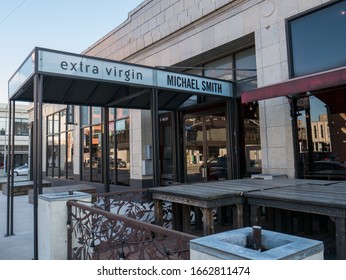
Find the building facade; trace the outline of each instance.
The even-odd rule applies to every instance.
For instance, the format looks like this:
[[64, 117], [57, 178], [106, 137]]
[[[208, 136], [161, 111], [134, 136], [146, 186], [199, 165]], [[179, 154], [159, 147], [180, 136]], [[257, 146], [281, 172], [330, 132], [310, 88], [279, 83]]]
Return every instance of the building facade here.
[[[336, 179], [345, 179], [346, 141], [346, 101], [345, 85], [339, 82], [331, 87], [327, 82], [315, 91], [314, 85], [304, 91], [298, 89], [289, 94], [277, 92], [270, 98], [263, 98], [256, 90], [293, 80], [307, 77], [345, 67], [346, 25], [346, 1], [259, 0], [146, 0], [129, 14], [128, 20], [106, 35], [83, 52], [85, 55], [226, 80], [234, 83], [232, 102], [228, 104], [222, 99], [200, 95], [196, 95], [183, 102], [177, 110], [160, 112], [159, 121], [160, 127], [159, 140], [161, 184], [165, 185], [177, 182], [194, 182], [248, 177], [257, 173], [285, 174], [289, 177]], [[107, 120], [103, 112], [104, 108], [91, 107], [44, 105], [44, 126], [43, 169], [47, 176], [97, 182], [103, 182], [103, 160], [109, 159], [110, 183], [135, 187], [150, 186], [152, 181], [152, 144], [150, 111], [110, 106]], [[242, 102], [244, 91], [253, 99]], [[74, 122], [66, 122], [72, 109]], [[108, 135], [103, 134], [104, 126], [109, 127]], [[105, 137], [109, 144], [105, 147]]]
[[[15, 110], [14, 135], [15, 133], [14, 152], [14, 168], [29, 163], [29, 126], [28, 119], [29, 121], [28, 110], [28, 105], [17, 104]], [[6, 165], [7, 159], [6, 155], [8, 150], [9, 134], [9, 111], [8, 104], [0, 104], [0, 174], [2, 175], [6, 173]]]

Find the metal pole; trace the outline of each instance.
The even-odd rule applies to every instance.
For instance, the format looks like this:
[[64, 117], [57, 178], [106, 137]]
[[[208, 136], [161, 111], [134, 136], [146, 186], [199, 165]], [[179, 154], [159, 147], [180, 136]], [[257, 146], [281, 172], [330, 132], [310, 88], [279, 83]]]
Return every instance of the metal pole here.
[[235, 123], [238, 118], [237, 110], [235, 110], [235, 103], [234, 99], [227, 98], [226, 102], [227, 112], [227, 117], [228, 137], [229, 141], [227, 143], [228, 170], [228, 179], [234, 179], [240, 177], [239, 156], [239, 127], [237, 127]]
[[103, 177], [104, 185], [104, 191], [106, 192], [110, 192], [110, 173], [109, 146], [109, 122], [108, 124], [109, 118], [109, 108], [107, 107], [102, 109], [102, 113], [103, 111], [103, 124], [104, 130], [103, 128], [102, 143], [103, 148], [102, 151], [103, 155], [102, 166], [104, 178]]
[[160, 167], [159, 146], [159, 131], [158, 110], [158, 92], [157, 88], [152, 90], [151, 99], [151, 110], [152, 132], [152, 142], [153, 164], [153, 187], [157, 187], [160, 186]]
[[12, 213], [10, 212], [11, 210], [11, 205], [10, 207], [11, 202], [10, 198], [11, 186], [11, 159], [10, 154], [11, 156], [11, 138], [10, 136], [12, 132], [12, 126], [11, 128], [12, 120], [12, 104], [10, 100], [9, 103], [9, 117], [8, 121], [9, 125], [8, 130], [8, 139], [7, 159], [7, 211], [6, 228], [6, 232], [5, 236], [9, 236], [10, 234], [10, 222]]
[[42, 129], [42, 122], [40, 119], [42, 112], [42, 87], [40, 86], [41, 76], [35, 73], [34, 80], [34, 113], [33, 144], [33, 196], [34, 218], [34, 259], [38, 261], [38, 194], [39, 190], [42, 185], [42, 155], [40, 159], [41, 152], [40, 151], [42, 146], [38, 146], [42, 143], [42, 138], [40, 142], [40, 138]]
[[11, 235], [14, 235], [13, 229], [14, 211], [14, 167], [14, 147], [15, 133], [14, 129], [15, 117], [15, 101], [12, 101], [13, 106], [12, 111], [12, 126], [11, 145], [11, 180], [10, 185], [11, 185], [10, 189], [11, 189], [10, 193], [11, 201]]

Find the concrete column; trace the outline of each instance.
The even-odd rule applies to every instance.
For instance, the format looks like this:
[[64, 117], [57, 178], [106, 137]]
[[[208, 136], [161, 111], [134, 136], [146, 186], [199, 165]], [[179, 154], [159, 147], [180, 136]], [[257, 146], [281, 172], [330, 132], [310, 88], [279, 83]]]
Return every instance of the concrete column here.
[[67, 191], [62, 193], [43, 194], [39, 196], [38, 203], [38, 256], [40, 260], [67, 260], [67, 208], [66, 204], [68, 200], [75, 200], [82, 201], [87, 203], [91, 203], [91, 195], [83, 192], [74, 192], [70, 195]]

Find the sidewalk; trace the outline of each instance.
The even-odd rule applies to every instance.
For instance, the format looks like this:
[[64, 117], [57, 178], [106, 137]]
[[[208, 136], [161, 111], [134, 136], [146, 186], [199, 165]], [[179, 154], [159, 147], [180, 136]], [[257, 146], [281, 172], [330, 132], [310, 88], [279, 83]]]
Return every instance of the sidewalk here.
[[33, 251], [34, 246], [33, 241], [33, 205], [28, 203], [28, 196], [14, 196], [14, 215], [13, 224], [14, 222], [13, 231], [14, 235], [6, 237], [5, 236], [7, 230], [6, 226], [7, 222], [7, 197], [0, 192], [0, 260], [30, 260], [34, 258]]
[[[0, 188], [0, 260], [31, 260], [34, 258], [33, 223], [34, 225], [33, 216], [33, 205], [28, 202], [28, 195], [20, 196], [14, 196], [14, 221], [13, 231], [14, 235], [6, 237], [5, 236], [7, 232], [7, 196], [2, 194], [2, 190]], [[53, 186], [61, 186], [71, 184], [76, 184], [69, 180], [50, 178], [49, 179]], [[82, 183], [94, 186], [98, 192], [103, 192], [103, 184], [97, 183], [84, 182]], [[111, 186], [111, 191], [128, 190], [128, 187], [120, 186]], [[15, 176], [15, 181], [27, 180], [27, 176]], [[7, 178], [3, 176], [0, 176], [0, 181], [7, 182]]]

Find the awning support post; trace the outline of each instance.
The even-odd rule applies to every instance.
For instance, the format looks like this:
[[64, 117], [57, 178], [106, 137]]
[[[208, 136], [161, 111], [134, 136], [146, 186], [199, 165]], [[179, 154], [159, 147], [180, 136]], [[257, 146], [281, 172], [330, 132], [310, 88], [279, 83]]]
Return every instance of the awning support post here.
[[42, 116], [43, 85], [43, 79], [42, 75], [36, 74], [34, 76], [34, 119], [33, 136], [34, 140], [33, 145], [33, 193], [34, 217], [34, 260], [38, 260], [38, 194], [42, 194], [42, 131]]
[[108, 151], [109, 151], [109, 122], [108, 124], [109, 118], [109, 109], [110, 108], [106, 107], [102, 109], [103, 117], [103, 127], [102, 144], [103, 148], [102, 155], [103, 153], [102, 163], [104, 188], [104, 192], [110, 192], [110, 163]]
[[152, 90], [151, 99], [151, 110], [152, 132], [152, 142], [153, 164], [153, 187], [157, 187], [160, 186], [160, 167], [159, 146], [159, 129], [158, 108], [158, 92], [157, 88]]

